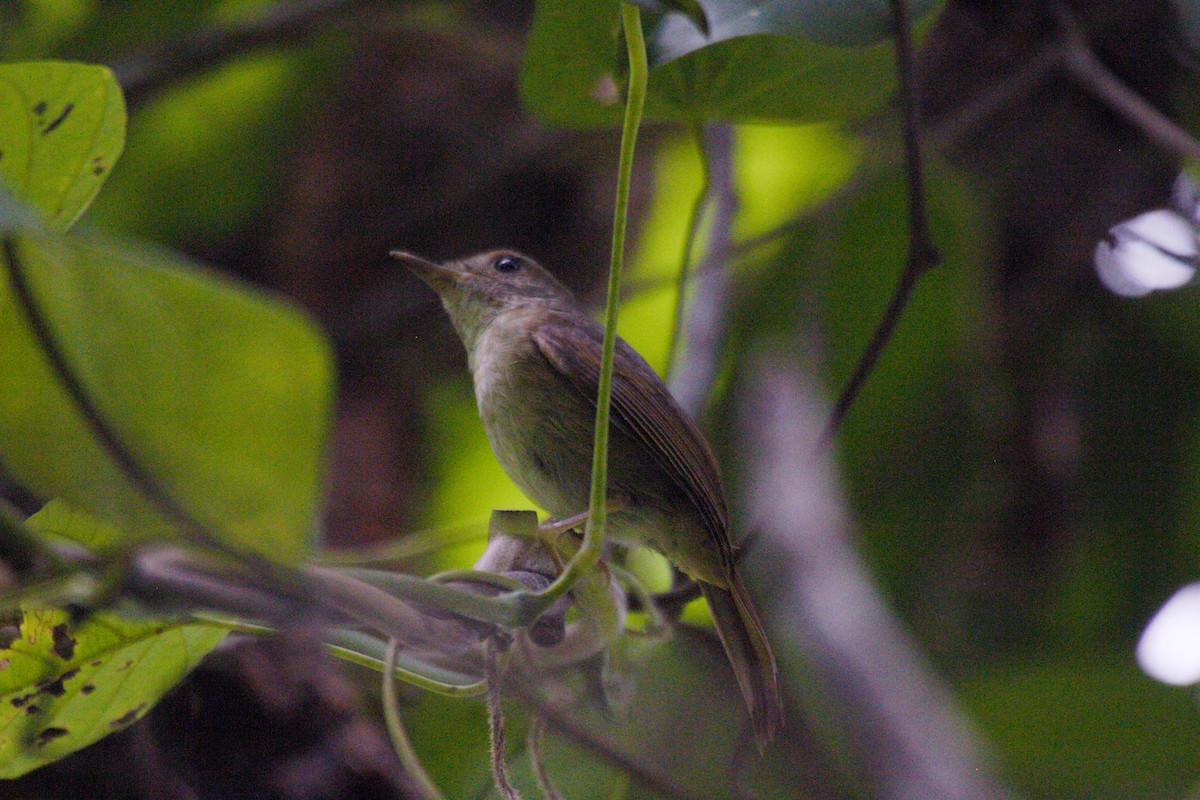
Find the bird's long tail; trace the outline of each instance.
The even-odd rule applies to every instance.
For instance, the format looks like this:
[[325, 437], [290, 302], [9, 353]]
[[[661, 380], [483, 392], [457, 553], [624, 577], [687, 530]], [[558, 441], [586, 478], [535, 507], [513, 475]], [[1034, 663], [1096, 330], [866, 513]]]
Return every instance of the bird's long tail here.
[[774, 655], [765, 631], [746, 589], [736, 571], [731, 569], [728, 576], [729, 589], [700, 581], [700, 588], [709, 605], [719, 637], [724, 647], [751, 715], [760, 749], [771, 741], [783, 720], [782, 704]]

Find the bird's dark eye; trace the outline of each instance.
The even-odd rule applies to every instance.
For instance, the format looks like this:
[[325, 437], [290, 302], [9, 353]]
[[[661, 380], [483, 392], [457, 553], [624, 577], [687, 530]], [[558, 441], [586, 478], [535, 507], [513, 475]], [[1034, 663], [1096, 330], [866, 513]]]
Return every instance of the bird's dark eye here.
[[510, 255], [503, 255], [496, 258], [493, 264], [495, 270], [502, 273], [511, 273], [521, 269], [521, 259]]

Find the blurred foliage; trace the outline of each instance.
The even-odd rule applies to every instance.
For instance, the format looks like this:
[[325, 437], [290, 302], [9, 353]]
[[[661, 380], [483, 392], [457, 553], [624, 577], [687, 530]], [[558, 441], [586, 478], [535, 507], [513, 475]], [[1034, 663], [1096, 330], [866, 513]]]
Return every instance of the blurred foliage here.
[[[239, 237], [260, 221], [274, 193], [279, 190], [278, 177], [291, 116], [299, 112], [294, 100], [312, 76], [307, 74], [301, 59], [278, 52], [246, 57], [186, 85], [172, 88], [149, 102], [144, 114], [135, 115], [128, 134], [133, 145], [97, 205], [93, 217], [98, 224], [125, 233], [178, 242], [200, 242]], [[159, 197], [181, 191], [193, 200], [182, 207], [158, 202]]]
[[[1081, 401], [1046, 432], [1047, 453], [1061, 460], [1069, 514], [1056, 539], [1040, 543], [1022, 540], [1020, 520], [1008, 516], [1014, 485], [1004, 429], [1021, 413], [1021, 388], [996, 351], [1002, 328], [997, 206], [960, 166], [931, 159], [929, 197], [933, 234], [945, 260], [922, 280], [901, 326], [850, 416], [838, 445], [861, 551], [875, 576], [995, 750], [1000, 776], [1030, 798], [1184, 796], [1200, 775], [1196, 699], [1186, 691], [1153, 685], [1133, 665], [1133, 641], [1145, 620], [1175, 587], [1196, 577], [1200, 525], [1200, 303], [1194, 287], [1133, 302], [1104, 295], [1084, 274], [1050, 289], [1062, 299], [1062, 325], [1025, 354]], [[832, 47], [824, 36], [790, 37], [790, 30], [732, 39], [676, 58], [666, 18], [656, 28], [652, 111], [661, 119], [820, 122], [792, 127], [740, 125], [735, 146], [740, 206], [734, 234], [752, 238], [809, 211], [768, 245], [741, 258], [712, 431], [732, 485], [739, 474], [729, 390], [754, 348], [780, 337], [810, 341], [810, 352], [829, 387], [843, 382], [875, 324], [904, 262], [907, 222], [904, 178], [862, 129], [846, 124], [877, 110], [892, 90], [891, 46]], [[214, 501], [194, 470], [233, 470], [234, 484], [293, 512], [264, 550], [299, 557], [313, 528], [319, 500], [324, 393], [302, 395], [281, 376], [294, 370], [325, 381], [324, 346], [294, 314], [158, 252], [96, 235], [58, 242], [30, 258], [79, 265], [112, 303], [86, 305], [76, 285], [46, 285], [42, 293], [72, 292], [57, 313], [74, 352], [98, 374], [121, 375], [107, 406], [146, 431], [144, 440], [179, 445], [156, 468], [203, 495], [196, 502], [223, 517], [242, 500]], [[288, 48], [262, 47], [216, 68], [180, 77], [132, 111], [124, 153], [87, 223], [202, 254], [225, 254], [229, 270], [255, 275], [324, 92], [336, 83], [341, 66], [373, 41], [362, 30], [333, 29]], [[236, 22], [272, 8], [269, 3], [31, 2], [0, 8], [0, 57], [82, 59], [111, 64], [208, 26]], [[597, 713], [596, 726], [680, 769], [679, 780], [726, 792], [729, 732], [697, 725], [694, 740], [679, 736], [668, 720], [689, 713], [697, 720], [735, 718], [736, 701], [718, 658], [691, 637], [647, 653], [628, 678], [639, 686], [671, 686], [670, 692], [633, 690], [630, 724], [619, 732]], [[491, 457], [459, 363], [409, 387], [425, 430], [384, 426], [371, 435], [423, 442], [430, 463], [413, 496], [423, 526], [479, 522], [494, 508], [528, 506]], [[533, 10], [520, 81], [530, 112], [539, 120], [601, 127], [615, 119], [620, 77], [614, 3], [545, 0]], [[665, 359], [683, 224], [702, 179], [694, 142], [673, 127], [650, 132], [644, 152], [648, 170], [630, 282], [653, 284], [627, 301], [621, 332], [660, 369]], [[405, 716], [418, 752], [449, 797], [477, 796], [489, 782], [482, 708], [476, 702], [413, 696]], [[610, 796], [612, 768], [555, 735], [546, 747], [551, 770], [569, 797]], [[93, 495], [97, 479], [120, 501], [110, 464], [36, 483], [51, 495]], [[46, 430], [32, 457], [66, 450], [85, 461], [90, 447], [71, 424]], [[770, 761], [750, 769], [762, 796], [788, 796], [789, 766]], [[488, 47], [487, 22], [442, 28], [445, 46]], [[24, 396], [15, 389], [37, 371], [28, 356], [8, 355], [4, 406]], [[158, 416], [162, 406], [221, 419], [182, 431]], [[599, 163], [608, 133], [552, 151], [556, 159], [572, 149]], [[371, 34], [404, 39], [413, 31], [382, 10]], [[231, 383], [200, 397], [189, 392], [217, 364]], [[476, 543], [438, 555], [439, 566], [467, 566], [479, 551]], [[46, 382], [21, 409], [60, 407], [64, 400]], [[139, 315], [137, 297], [165, 293], [176, 299], [149, 318]], [[185, 358], [168, 346], [185, 329], [207, 344]], [[522, 758], [521, 710], [512, 708], [512, 759]], [[457, 347], [449, 338], [423, 337], [420, 347]], [[146, 330], [129, 341], [115, 320]], [[208, 429], [216, 448], [206, 455], [198, 441]], [[403, 296], [409, 314], [427, 295]], [[386, 209], [344, 209], [388, 219]], [[26, 409], [7, 417], [15, 423], [31, 419]], [[1174, 3], [1193, 24], [1191, 3]]]
[[1125, 652], [1109, 655], [1046, 657], [1029, 662], [1011, 662], [983, 669], [961, 684], [963, 701], [995, 742], [995, 755], [1018, 789], [1030, 798], [1087, 797], [1186, 797], [1200, 770], [1200, 756], [1195, 747], [1195, 704], [1180, 701], [1181, 691], [1154, 682], [1139, 671]]
[[[16, 250], [72, 369], [161, 491], [209, 534], [293, 562], [310, 548], [320, 492], [323, 443], [331, 382], [328, 352], [303, 316], [158, 251], [77, 239], [54, 241], [32, 234]], [[62, 498], [123, 526], [132, 539], [196, 532], [164, 509], [161, 498], [147, 496], [145, 484], [115, 459], [64, 384], [42, 360], [42, 344], [29, 334], [24, 315], [10, 294], [4, 299], [1, 374], [10, 387], [0, 408], [0, 439], [11, 475], [42, 496]]]
[[[646, 17], [647, 45], [652, 66], [646, 117], [694, 121], [718, 119], [741, 122], [784, 120], [795, 122], [854, 118], [877, 108], [894, 86], [891, 44], [880, 41], [877, 11], [859, 16], [857, 9], [870, 5], [834, 2], [764, 3], [742, 2], [710, 3], [711, 37], [703, 37], [693, 22], [678, 12]], [[550, 123], [572, 125], [613, 124], [620, 116], [621, 48], [617, 42], [616, 3], [585, 0], [547, 0], [537, 4], [522, 74], [522, 93], [531, 110]], [[845, 91], [850, 80], [855, 90]]]
[[[315, 524], [331, 378], [327, 347], [302, 315], [155, 249], [61, 234], [87, 207], [122, 150], [124, 113], [117, 86], [106, 69], [49, 62], [7, 66], [0, 80], [10, 112], [0, 133], [0, 151], [16, 202], [5, 193], [1, 219], [8, 281], [4, 285], [0, 365], [8, 390], [0, 410], [0, 439], [7, 471], [28, 490], [46, 498], [61, 498], [121, 526], [130, 540], [198, 531], [294, 562], [308, 549]], [[116, 456], [96, 418], [121, 437], [127, 456]]]

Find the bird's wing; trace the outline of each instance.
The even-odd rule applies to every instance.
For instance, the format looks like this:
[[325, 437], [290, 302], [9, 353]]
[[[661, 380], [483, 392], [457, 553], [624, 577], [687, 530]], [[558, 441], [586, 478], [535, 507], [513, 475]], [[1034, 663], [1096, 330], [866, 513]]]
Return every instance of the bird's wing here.
[[[632, 347], [618, 337], [616, 342], [611, 409], [614, 421], [642, 444], [658, 465], [691, 500], [699, 512], [707, 530], [725, 557], [732, 558], [727, 529], [727, 510], [715, 459], [696, 426], [678, 405], [656, 373]], [[582, 326], [573, 314], [568, 324], [540, 324], [532, 336], [541, 352], [573, 389], [595, 406], [598, 389], [603, 337], [603, 327], [589, 319]], [[640, 375], [644, 380], [629, 380], [630, 375]]]

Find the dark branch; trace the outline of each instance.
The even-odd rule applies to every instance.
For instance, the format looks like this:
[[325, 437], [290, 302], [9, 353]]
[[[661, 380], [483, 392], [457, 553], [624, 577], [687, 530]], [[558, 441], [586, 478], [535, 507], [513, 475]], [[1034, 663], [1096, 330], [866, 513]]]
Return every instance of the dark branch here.
[[507, 682], [505, 691], [522, 702], [561, 735], [593, 753], [628, 774], [632, 780], [659, 795], [680, 800], [699, 800], [699, 796], [677, 782], [667, 773], [636, 755], [622, 751], [616, 744], [555, 708], [529, 683], [520, 680]]
[[835, 404], [830, 417], [827, 430], [820, 443], [822, 449], [828, 447], [896, 329], [918, 280], [941, 260], [929, 230], [920, 144], [920, 122], [914, 75], [910, 28], [905, 0], [889, 0], [894, 22], [898, 97], [903, 123], [905, 168], [908, 191], [909, 244], [905, 266], [888, 306]]
[[278, 3], [273, 10], [255, 21], [236, 26], [216, 27], [197, 32], [180, 40], [152, 47], [110, 65], [124, 91], [127, 105], [131, 108], [136, 107], [167, 86], [190, 76], [207, 71], [234, 57], [263, 47], [284, 45], [300, 41], [327, 27], [330, 21], [363, 7], [378, 4], [379, 0], [308, 0], [304, 2]]
[[1071, 76], [1129, 122], [1141, 130], [1147, 137], [1175, 155], [1192, 160], [1200, 159], [1200, 142], [1166, 116], [1104, 66], [1091, 50], [1078, 21], [1065, 4], [1060, 2], [1056, 9], [1064, 40], [1063, 62]]

